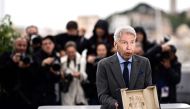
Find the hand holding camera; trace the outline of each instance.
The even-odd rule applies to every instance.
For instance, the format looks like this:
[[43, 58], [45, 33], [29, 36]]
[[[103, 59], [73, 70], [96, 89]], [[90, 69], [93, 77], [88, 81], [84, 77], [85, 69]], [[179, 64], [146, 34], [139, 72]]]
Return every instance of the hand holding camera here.
[[45, 59], [42, 61], [42, 66], [47, 65], [49, 65], [53, 63], [54, 59], [53, 57], [49, 57]]
[[14, 63], [19, 63], [21, 55], [21, 53], [15, 53], [12, 57], [12, 59]]
[[31, 65], [29, 64], [27, 64], [22, 61], [21, 60], [18, 64], [19, 67], [22, 68], [27, 68]]
[[23, 54], [19, 53], [15, 53], [12, 57], [13, 62], [17, 63], [20, 68], [25, 68], [29, 67], [32, 62], [32, 59], [30, 58], [31, 57], [24, 53]]
[[72, 73], [72, 76], [76, 78], [80, 78], [80, 72], [76, 72]]
[[49, 65], [50, 65], [50, 71], [56, 74], [58, 74], [60, 72], [61, 66], [60, 62], [57, 58], [51, 57], [49, 57], [45, 59], [42, 61], [42, 66]]
[[96, 58], [95, 56], [91, 55], [89, 55], [87, 59], [87, 62], [90, 63], [94, 63], [94, 62]]
[[161, 44], [162, 52], [164, 52], [170, 51], [170, 46], [166, 43], [162, 45]]

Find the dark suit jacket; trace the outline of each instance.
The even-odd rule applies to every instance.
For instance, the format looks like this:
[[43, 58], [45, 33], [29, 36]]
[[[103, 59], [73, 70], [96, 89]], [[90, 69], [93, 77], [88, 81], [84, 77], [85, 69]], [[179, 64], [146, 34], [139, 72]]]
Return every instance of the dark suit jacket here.
[[[97, 78], [96, 82], [97, 87], [98, 95], [99, 100], [102, 105], [101, 109], [115, 109], [115, 103], [117, 102], [116, 97], [117, 99], [117, 95], [116, 91], [117, 89], [126, 88], [126, 86], [123, 78], [121, 69], [120, 64], [118, 58], [116, 54], [113, 55], [107, 58], [102, 59], [98, 64], [97, 73], [96, 78]], [[130, 77], [129, 90], [142, 89], [146, 88], [148, 86], [152, 85], [151, 70], [150, 63], [148, 59], [144, 57], [134, 55], [133, 57], [132, 55], [132, 65]]]

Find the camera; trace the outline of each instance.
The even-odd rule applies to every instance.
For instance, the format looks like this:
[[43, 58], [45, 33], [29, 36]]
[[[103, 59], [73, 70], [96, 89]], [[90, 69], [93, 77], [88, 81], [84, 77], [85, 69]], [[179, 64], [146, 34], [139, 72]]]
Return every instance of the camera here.
[[70, 74], [65, 74], [65, 77], [63, 81], [62, 79], [60, 86], [61, 84], [61, 91], [65, 93], [68, 92], [69, 88], [70, 85], [73, 79], [73, 76]]
[[32, 62], [32, 58], [28, 55], [24, 53], [22, 55], [21, 53], [20, 60], [21, 61], [25, 64], [31, 64]]
[[41, 44], [41, 40], [42, 40], [41, 36], [37, 35], [32, 35], [31, 38], [31, 45], [36, 45]]
[[54, 71], [60, 71], [61, 67], [60, 61], [57, 59], [55, 59], [52, 64], [51, 66]]
[[170, 41], [171, 39], [172, 38], [168, 35], [164, 36], [163, 42], [166, 43]]

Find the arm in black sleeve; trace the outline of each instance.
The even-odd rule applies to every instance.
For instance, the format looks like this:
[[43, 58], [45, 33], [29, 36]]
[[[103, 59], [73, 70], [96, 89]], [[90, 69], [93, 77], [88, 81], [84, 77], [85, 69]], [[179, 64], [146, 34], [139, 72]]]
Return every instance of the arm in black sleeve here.
[[167, 70], [169, 71], [167, 71], [170, 78], [169, 79], [170, 83], [174, 84], [178, 84], [180, 82], [181, 78], [181, 64], [178, 62], [174, 63], [174, 65], [169, 69]]
[[154, 57], [157, 53], [161, 53], [162, 49], [160, 45], [154, 45], [153, 47], [147, 50], [147, 52], [145, 52], [144, 56], [150, 59], [150, 58]]

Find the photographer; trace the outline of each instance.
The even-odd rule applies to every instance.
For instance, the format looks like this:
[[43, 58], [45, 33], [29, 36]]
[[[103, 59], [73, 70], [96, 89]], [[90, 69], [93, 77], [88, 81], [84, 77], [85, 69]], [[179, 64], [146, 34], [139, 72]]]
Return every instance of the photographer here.
[[65, 82], [63, 82], [68, 84], [63, 84], [62, 89], [62, 95], [61, 93], [62, 101], [62, 105], [83, 105], [87, 104], [87, 102], [85, 98], [83, 88], [82, 90], [81, 82], [82, 82], [87, 79], [87, 75], [85, 71], [86, 67], [86, 61], [85, 57], [81, 56], [76, 50], [76, 46], [75, 42], [70, 41], [66, 43], [65, 47], [66, 55], [61, 58], [62, 68], [62, 69], [65, 73]]
[[28, 49], [29, 51], [27, 52], [31, 52], [29, 53], [34, 54], [40, 50], [41, 46], [41, 40], [42, 38], [40, 34], [39, 33], [38, 27], [34, 25], [29, 25], [31, 26], [27, 26], [25, 30], [26, 36], [24, 37], [26, 37], [28, 41], [28, 46], [29, 44]]
[[159, 61], [156, 56], [158, 54], [169, 50], [170, 48], [168, 44], [166, 43], [170, 40], [166, 40], [162, 43], [158, 44], [155, 42], [150, 42], [147, 37], [147, 35], [143, 27], [137, 27], [133, 28], [135, 29], [137, 35], [136, 40], [136, 42], [141, 43], [142, 47], [142, 49], [143, 53], [144, 51], [143, 56], [147, 57], [150, 60], [152, 72], [152, 80], [155, 85], [155, 80], [156, 76], [155, 73], [155, 69], [158, 65]]
[[47, 36], [42, 39], [42, 43], [41, 50], [34, 55], [34, 62], [36, 66], [36, 69], [38, 69], [38, 78], [37, 80], [38, 84], [35, 90], [36, 94], [36, 102], [38, 106], [41, 105], [53, 105], [60, 104], [60, 99], [59, 84], [58, 84], [62, 76], [62, 74], [60, 71], [60, 59], [57, 55], [55, 49], [55, 45], [54, 38], [51, 36]]
[[27, 26], [25, 30], [27, 39], [30, 41], [32, 36], [34, 35], [38, 35], [39, 34], [38, 31], [38, 27], [34, 25], [29, 25], [31, 26]]
[[32, 60], [28, 54], [26, 53], [28, 45], [27, 40], [24, 38], [17, 38], [14, 43], [14, 50], [11, 52], [7, 52], [3, 53], [0, 57], [0, 72], [1, 70], [0, 77], [0, 83], [1, 87], [0, 92], [0, 107], [4, 109], [8, 108], [20, 108], [18, 109], [32, 108], [32, 91], [34, 84], [34, 82], [33, 81], [35, 76], [34, 75], [32, 68]]
[[159, 65], [156, 69], [156, 84], [158, 88], [158, 93], [160, 100], [161, 103], [175, 103], [176, 101], [176, 85], [180, 82], [181, 74], [181, 64], [182, 63], [178, 62], [177, 57], [175, 53], [176, 53], [176, 48], [172, 45], [170, 45], [170, 50], [167, 51], [162, 53], [157, 56], [160, 61]]

